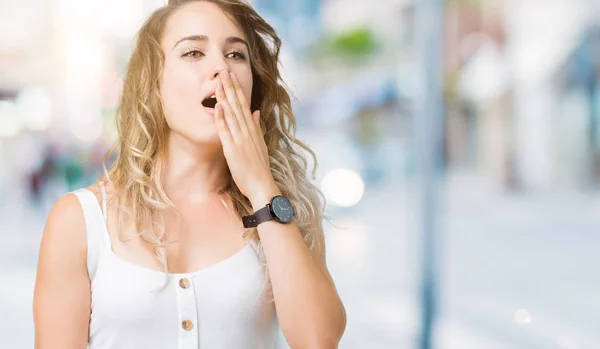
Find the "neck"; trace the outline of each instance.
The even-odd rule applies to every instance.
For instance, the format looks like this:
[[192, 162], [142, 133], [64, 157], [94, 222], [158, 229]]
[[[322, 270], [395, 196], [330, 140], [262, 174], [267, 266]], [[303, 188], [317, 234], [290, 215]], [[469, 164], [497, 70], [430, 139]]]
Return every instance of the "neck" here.
[[228, 166], [220, 143], [208, 143], [202, 144], [194, 143], [184, 139], [180, 136], [173, 134], [169, 138], [165, 169], [165, 174], [162, 180], [162, 185], [170, 199], [174, 201], [200, 202], [205, 200], [209, 197], [218, 194], [220, 190], [228, 186], [230, 182], [230, 176]]

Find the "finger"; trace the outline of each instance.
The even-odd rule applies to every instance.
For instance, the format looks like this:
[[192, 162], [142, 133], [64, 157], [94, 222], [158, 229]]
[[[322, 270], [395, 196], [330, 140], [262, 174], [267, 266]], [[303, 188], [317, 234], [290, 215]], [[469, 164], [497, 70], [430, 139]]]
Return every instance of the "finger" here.
[[231, 135], [226, 123], [224, 116], [224, 112], [222, 107], [220, 104], [216, 104], [215, 109], [215, 121], [220, 138], [222, 142], [231, 142]]
[[258, 126], [260, 126], [260, 110], [256, 110], [252, 115], [252, 120], [253, 120], [255, 125]]
[[265, 133], [262, 128], [260, 122], [260, 120], [261, 114], [259, 110], [256, 110], [252, 115], [251, 117], [253, 122], [255, 126], [255, 133], [264, 138]]
[[238, 100], [240, 105], [240, 107], [245, 113], [245, 117], [250, 117], [250, 111], [251, 113], [250, 107], [246, 99], [241, 85], [236, 75], [232, 72], [230, 73], [233, 85], [237, 93]]
[[217, 79], [215, 93], [218, 102], [221, 106], [223, 110], [224, 118], [229, 131], [233, 139], [237, 139], [241, 136], [241, 132], [239, 124], [236, 117], [234, 116], [229, 103], [225, 95], [221, 81]]
[[239, 103], [237, 94], [235, 89], [229, 72], [226, 70], [221, 72], [220, 79], [222, 83], [225, 94], [228, 100], [231, 107], [232, 111], [238, 122], [241, 131], [247, 134], [247, 124], [245, 115], [241, 108]]
[[244, 118], [251, 134], [254, 132], [259, 135], [264, 136], [264, 134], [260, 126], [259, 111], [252, 113], [246, 99], [241, 85], [235, 73], [231, 72], [230, 75], [232, 84], [236, 93], [239, 104], [244, 114]]

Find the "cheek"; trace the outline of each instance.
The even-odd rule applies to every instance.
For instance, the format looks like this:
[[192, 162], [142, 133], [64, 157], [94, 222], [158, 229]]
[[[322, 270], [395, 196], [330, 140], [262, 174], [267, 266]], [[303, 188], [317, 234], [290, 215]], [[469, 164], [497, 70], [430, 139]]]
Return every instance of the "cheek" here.
[[197, 75], [191, 72], [183, 66], [173, 63], [165, 62], [165, 66], [160, 81], [160, 93], [165, 115], [169, 118], [170, 116], [179, 114], [199, 103], [200, 95], [200, 87], [197, 79], [193, 78]]

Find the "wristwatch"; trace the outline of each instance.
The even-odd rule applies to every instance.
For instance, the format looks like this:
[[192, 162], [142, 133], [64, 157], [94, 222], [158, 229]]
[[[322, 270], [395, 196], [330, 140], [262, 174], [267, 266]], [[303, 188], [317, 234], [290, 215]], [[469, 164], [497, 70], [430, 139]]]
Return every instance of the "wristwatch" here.
[[274, 220], [280, 223], [288, 223], [292, 220], [294, 212], [291, 204], [289, 200], [283, 196], [279, 195], [275, 195], [267, 205], [254, 213], [254, 215], [246, 216], [242, 217], [244, 228], [251, 228], [256, 227], [261, 223], [272, 220]]

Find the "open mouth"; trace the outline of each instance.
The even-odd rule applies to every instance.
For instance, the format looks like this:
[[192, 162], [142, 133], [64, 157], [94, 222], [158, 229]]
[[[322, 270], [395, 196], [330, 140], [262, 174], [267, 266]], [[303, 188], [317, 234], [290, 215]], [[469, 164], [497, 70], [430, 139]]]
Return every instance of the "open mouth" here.
[[214, 109], [217, 102], [217, 100], [215, 96], [210, 96], [212, 97], [207, 98], [202, 101], [202, 105], [208, 108], [212, 108]]

